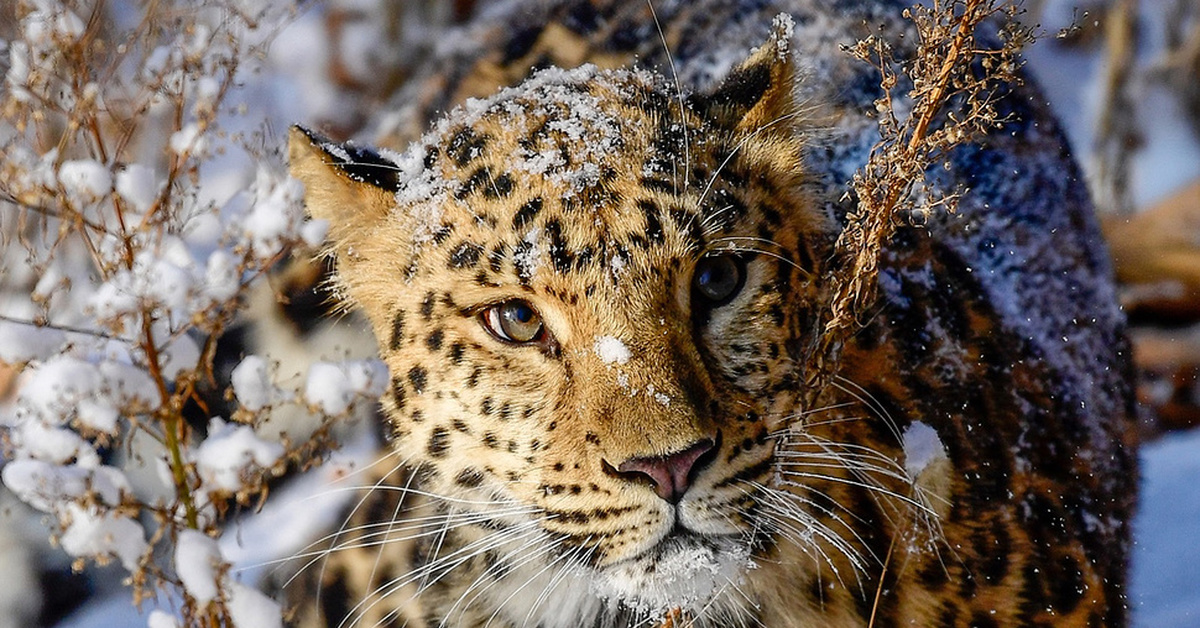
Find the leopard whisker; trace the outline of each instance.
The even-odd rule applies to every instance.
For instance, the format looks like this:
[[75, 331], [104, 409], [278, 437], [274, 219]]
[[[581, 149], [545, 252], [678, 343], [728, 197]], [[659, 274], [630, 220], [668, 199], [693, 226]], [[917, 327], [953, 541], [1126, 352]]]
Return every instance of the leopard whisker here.
[[[925, 511], [928, 507], [909, 497], [870, 483], [856, 480], [823, 474], [790, 470], [782, 473], [786, 477], [813, 479], [836, 483], [863, 489], [876, 494], [892, 498]], [[806, 484], [792, 480], [786, 479], [782, 481], [784, 486], [800, 488], [809, 488]]]
[[[502, 569], [518, 569], [556, 549], [557, 545], [548, 545], [542, 542], [545, 537], [541, 535], [535, 535], [515, 549], [507, 552], [504, 558], [486, 567], [459, 596], [455, 602], [446, 613], [438, 628], [444, 627], [461, 604], [464, 612], [481, 596], [497, 584], [500, 580], [494, 579], [489, 581], [487, 577]], [[528, 556], [519, 556], [531, 546], [539, 549]]]
[[[686, 110], [684, 105], [683, 92], [677, 69], [658, 15], [653, 4], [652, 0], [645, 0], [650, 11], [666, 57], [671, 71], [675, 87], [675, 93], [679, 109], [680, 121], [684, 136], [684, 155], [685, 159], [684, 176], [684, 182], [685, 188], [690, 180], [691, 167], [690, 162], [690, 139], [687, 122], [684, 118]], [[673, 180], [674, 194], [679, 195], [678, 172], [673, 172]]]
[[527, 580], [510, 593], [506, 598], [496, 605], [496, 608], [484, 624], [484, 628], [487, 628], [492, 623], [507, 604], [519, 593], [531, 584], [538, 577], [550, 569], [557, 563], [565, 559], [563, 557], [571, 554], [561, 554], [526, 579]]
[[739, 253], [748, 253], [762, 255], [772, 258], [787, 264], [797, 270], [808, 276], [811, 276], [811, 272], [801, 266], [794, 261], [777, 253], [756, 248], [740, 246], [727, 246], [720, 250]]
[[[420, 591], [426, 590], [431, 584], [462, 564], [478, 556], [482, 556], [487, 552], [512, 543], [520, 539], [533, 538], [539, 539], [544, 538], [545, 532], [534, 522], [530, 522], [523, 530], [507, 532], [512, 538], [505, 538], [506, 532], [500, 532], [488, 535], [431, 562], [424, 569], [428, 572], [421, 577], [438, 572], [433, 581], [421, 583]], [[453, 562], [450, 566], [442, 566], [441, 562]]]
[[[793, 413], [789, 413], [780, 417], [780, 421], [784, 422], [784, 426], [773, 431], [768, 435], [773, 438], [791, 433], [800, 427], [795, 422], [815, 414], [829, 412], [854, 406], [855, 402], [838, 402], [816, 408], [808, 409]], [[804, 427], [830, 425], [847, 420], [844, 416], [820, 422], [805, 423]]]
[[[869, 546], [853, 527], [840, 514], [829, 507], [792, 492], [772, 488], [771, 494], [777, 501], [770, 505], [784, 508], [780, 511], [781, 516], [801, 519], [807, 525], [816, 526], [815, 531], [821, 533], [822, 537], [844, 553], [856, 569], [863, 572], [868, 559], [879, 560], [873, 554]], [[865, 556], [850, 545], [850, 540], [844, 538], [830, 527], [817, 519], [809, 509], [829, 517], [852, 535], [855, 542], [862, 546]], [[856, 521], [862, 523], [863, 519], [844, 505], [832, 500], [828, 501]]]
[[730, 204], [723, 207], [709, 214], [704, 215], [700, 220], [701, 232], [703, 236], [708, 236], [718, 231], [714, 228], [718, 225], [711, 224], [715, 221], [723, 214], [734, 209], [734, 205]]
[[800, 116], [802, 112], [798, 110], [780, 116], [762, 125], [741, 139], [718, 166], [703, 189], [697, 202], [697, 207], [702, 207], [705, 199], [724, 169], [748, 142], [755, 138], [761, 133], [776, 125]]
[[[338, 552], [373, 547], [384, 547], [390, 544], [405, 542], [441, 533], [441, 528], [433, 529], [425, 529], [429, 523], [438, 519], [431, 517], [405, 521], [409, 525], [382, 532], [372, 532], [361, 536], [357, 536], [351, 541], [314, 551], [296, 553], [288, 557], [264, 562], [263, 565], [286, 563], [297, 559], [310, 558], [310, 560], [300, 567], [282, 586], [286, 586], [317, 562]], [[463, 520], [455, 522], [451, 529], [472, 525], [490, 520], [491, 515], [480, 514], [473, 517], [458, 515]], [[380, 523], [354, 527], [343, 531], [343, 535], [374, 527], [383, 527], [388, 524]], [[394, 532], [424, 529], [420, 532], [402, 536], [393, 536]], [[528, 512], [513, 508], [512, 514], [524, 514]], [[327, 535], [324, 539], [335, 538], [338, 535]], [[320, 541], [311, 543], [308, 547], [320, 544]], [[421, 523], [412, 524], [417, 521]]]
[[883, 420], [899, 443], [903, 440], [903, 436], [897, 422], [884, 404], [877, 399], [875, 395], [860, 385], [841, 375], [835, 375], [831, 383], [836, 388], [849, 395], [862, 403], [875, 413]]
[[874, 476], [891, 479], [906, 484], [911, 484], [911, 479], [906, 472], [885, 457], [875, 457], [865, 454], [850, 452], [822, 451], [820, 452], [786, 452], [780, 456], [791, 468], [828, 469], [846, 469], [858, 475], [865, 475], [875, 480]]
[[[744, 600], [747, 607], [752, 608], [757, 606], [757, 603], [739, 587], [731, 578], [725, 577], [726, 583], [720, 590], [704, 608], [697, 612], [697, 618], [702, 617], [707, 608], [717, 601], [726, 590], [731, 589], [736, 593]], [[732, 617], [737, 619], [742, 628], [749, 628], [747, 617], [762, 628], [767, 628], [765, 624], [758, 618], [752, 614], [738, 613], [730, 613], [726, 612], [726, 618]], [[727, 625], [727, 618], [726, 621], [717, 622], [716, 625]]]
[[[812, 537], [820, 538], [843, 555], [855, 569], [855, 578], [859, 580], [859, 574], [865, 571], [865, 560], [857, 550], [838, 534], [796, 503], [807, 505], [823, 512], [853, 533], [853, 529], [849, 526], [835, 513], [830, 513], [811, 501], [794, 494], [782, 491], [757, 483], [748, 483], [766, 498], [758, 501], [764, 508], [761, 514], [765, 520], [783, 536], [788, 538], [804, 552], [816, 552], [826, 563], [842, 583], [840, 571], [832, 559], [819, 544], [812, 543]], [[796, 525], [803, 525], [805, 529], [799, 529]]]
[[[840, 571], [831, 557], [820, 544], [812, 542], [814, 537], [823, 540], [848, 558], [856, 570], [861, 568], [855, 563], [855, 550], [842, 548], [844, 541], [830, 530], [819, 530], [821, 524], [811, 517], [801, 517], [802, 521], [798, 521], [787, 514], [777, 514], [764, 510], [761, 514], [763, 520], [781, 540], [788, 540], [795, 546], [821, 564], [828, 566], [840, 584], [846, 586]], [[803, 525], [804, 530], [796, 526]]]
[[[402, 468], [409, 459], [401, 461], [387, 473], [380, 476], [378, 480], [364, 490], [360, 487], [356, 490], [362, 490], [362, 495], [358, 501], [343, 520], [333, 538], [334, 544], [353, 519], [354, 515], [359, 511], [372, 495], [374, 491], [379, 489], [391, 474]], [[323, 589], [324, 576], [326, 563], [323, 561], [317, 578], [318, 585], [315, 594], [315, 603], [319, 603]], [[317, 561], [329, 555], [327, 552], [320, 558], [315, 557], [295, 574], [286, 582], [290, 583], [298, 575], [313, 565]], [[372, 467], [393, 456], [389, 454], [380, 457], [368, 466]]]
[[587, 547], [593, 537], [589, 536], [567, 554], [567, 559], [559, 568], [555, 574], [543, 589], [526, 615], [525, 621], [526, 625], [533, 615], [549, 597], [558, 585], [568, 574], [571, 569], [583, 567], [594, 554], [597, 548], [596, 546]]
[[[354, 625], [373, 608], [406, 586], [419, 582], [418, 592], [426, 589], [430, 583], [436, 581], [471, 559], [497, 547], [543, 533], [536, 522], [529, 522], [524, 529], [506, 530], [476, 540], [444, 556], [435, 558], [428, 563], [380, 585], [370, 592], [352, 608], [345, 619], [339, 624], [339, 628], [346, 626], [346, 621], [354, 617], [350, 625]], [[429, 577], [436, 574], [434, 578]]]
[[350, 486], [334, 490], [333, 492], [369, 490], [390, 491], [395, 491], [436, 500], [454, 505], [477, 506], [487, 506], [496, 504], [497, 500], [472, 499], [458, 498], [419, 489], [393, 486]]

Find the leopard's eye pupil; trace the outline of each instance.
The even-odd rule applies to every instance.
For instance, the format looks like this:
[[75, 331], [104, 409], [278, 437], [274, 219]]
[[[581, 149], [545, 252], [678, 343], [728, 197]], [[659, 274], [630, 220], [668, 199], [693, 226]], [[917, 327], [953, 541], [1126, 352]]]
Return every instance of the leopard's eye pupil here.
[[722, 305], [730, 301], [743, 287], [745, 276], [744, 267], [738, 258], [728, 255], [720, 255], [703, 258], [697, 265], [694, 276], [694, 287], [698, 296], [710, 306]]

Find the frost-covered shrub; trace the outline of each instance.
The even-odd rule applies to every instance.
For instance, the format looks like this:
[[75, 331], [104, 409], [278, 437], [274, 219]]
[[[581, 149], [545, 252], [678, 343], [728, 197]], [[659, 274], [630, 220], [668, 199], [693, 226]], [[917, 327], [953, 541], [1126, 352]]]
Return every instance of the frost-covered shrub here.
[[[185, 408], [207, 409], [197, 391], [211, 385], [216, 340], [234, 321], [250, 288], [294, 247], [319, 245], [325, 226], [304, 219], [301, 185], [289, 177], [254, 120], [239, 118], [239, 90], [254, 74], [271, 38], [292, 16], [288, 4], [237, 0], [94, 3], [85, 1], [20, 0], [0, 11], [12, 14], [0, 29], [0, 366], [19, 372], [14, 400], [0, 409], [4, 485], [47, 517], [57, 544], [83, 566], [115, 561], [127, 571], [137, 599], [165, 594], [180, 615], [155, 611], [148, 620], [155, 626], [279, 626], [279, 607], [233, 574], [214, 539], [230, 504], [254, 505], [265, 495], [264, 482], [290, 466], [307, 466], [324, 443], [254, 428], [273, 410], [290, 404], [330, 422], [377, 398], [388, 379], [378, 362], [320, 363], [292, 389], [276, 383], [271, 360], [249, 355], [233, 373], [233, 398], [241, 404], [231, 415], [188, 423]], [[136, 476], [120, 461], [136, 461], [158, 472]], [[221, 165], [245, 177], [211, 177], [212, 168]]]

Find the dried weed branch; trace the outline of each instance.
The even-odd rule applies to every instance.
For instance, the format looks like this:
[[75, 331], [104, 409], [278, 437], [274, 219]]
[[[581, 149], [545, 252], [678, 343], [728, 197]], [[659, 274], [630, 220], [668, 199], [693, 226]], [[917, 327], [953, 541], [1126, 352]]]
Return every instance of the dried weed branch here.
[[[254, 282], [297, 245], [319, 246], [324, 226], [304, 220], [299, 183], [284, 176], [280, 158], [262, 149], [268, 142], [255, 123], [239, 123], [237, 94], [281, 27], [292, 19], [291, 8], [215, 0], [201, 6], [164, 0], [116, 6], [105, 2], [25, 0], [0, 10], [12, 18], [1, 23], [3, 89], [0, 95], [0, 370], [20, 373], [12, 409], [0, 416], [4, 485], [47, 517], [55, 539], [79, 567], [116, 561], [125, 568], [136, 601], [164, 590], [180, 611], [180, 620], [157, 624], [196, 627], [280, 625], [277, 605], [235, 577], [215, 538], [231, 508], [257, 506], [266, 496], [266, 482], [289, 466], [312, 465], [329, 439], [329, 425], [377, 399], [387, 378], [383, 364], [368, 361], [322, 365], [330, 378], [299, 391], [278, 388], [267, 361], [252, 355], [235, 369], [233, 387], [240, 407], [226, 416], [212, 416], [198, 391], [212, 382], [216, 340], [233, 322]], [[280, 435], [254, 430], [275, 410], [292, 405], [323, 418], [315, 433]], [[202, 169], [215, 161], [237, 158], [256, 177], [227, 189], [230, 201], [214, 195]]]
[[1101, 108], [1096, 125], [1096, 137], [1093, 152], [1095, 175], [1093, 188], [1100, 212], [1127, 215], [1135, 211], [1130, 189], [1131, 167], [1134, 150], [1142, 138], [1137, 124], [1132, 85], [1138, 39], [1136, 26], [1136, 3], [1132, 0], [1117, 0], [1104, 14], [1105, 69], [1103, 74]]
[[[884, 95], [876, 101], [881, 139], [872, 150], [867, 164], [853, 177], [852, 186], [857, 204], [835, 246], [839, 262], [826, 280], [830, 287], [828, 317], [809, 369], [809, 389], [814, 396], [822, 390], [836, 364], [844, 343], [860, 326], [873, 304], [881, 255], [890, 237], [901, 224], [922, 223], [932, 211], [953, 211], [961, 190], [939, 195], [927, 188], [926, 173], [955, 147], [978, 139], [1004, 122], [995, 105], [1008, 86], [1019, 82], [1019, 50], [1032, 39], [1032, 32], [1016, 19], [1021, 10], [1012, 3], [993, 0], [936, 0], [930, 5], [913, 6], [904, 13], [913, 24], [917, 40], [912, 59], [896, 62], [891, 44], [874, 35], [849, 48], [850, 54], [878, 68]], [[979, 37], [980, 31], [995, 26], [999, 41], [996, 46]]]

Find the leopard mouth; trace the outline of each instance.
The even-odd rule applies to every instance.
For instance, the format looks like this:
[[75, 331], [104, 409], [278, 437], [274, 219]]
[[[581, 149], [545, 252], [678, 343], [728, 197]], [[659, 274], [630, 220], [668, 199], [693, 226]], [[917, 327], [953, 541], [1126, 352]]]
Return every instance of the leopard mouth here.
[[754, 567], [749, 546], [736, 535], [709, 535], [690, 531], [677, 524], [674, 530], [658, 542], [636, 555], [601, 569], [594, 586], [601, 596], [642, 613], [661, 613], [671, 609], [703, 606], [731, 585], [740, 583], [745, 571]]

